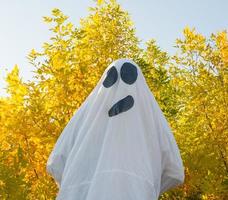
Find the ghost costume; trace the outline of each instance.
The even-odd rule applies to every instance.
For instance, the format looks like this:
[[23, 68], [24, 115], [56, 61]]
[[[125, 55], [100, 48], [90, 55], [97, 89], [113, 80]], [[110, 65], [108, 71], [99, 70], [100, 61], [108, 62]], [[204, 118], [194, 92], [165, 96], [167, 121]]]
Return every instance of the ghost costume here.
[[59, 186], [59, 190], [56, 200], [157, 200], [160, 194], [184, 182], [184, 168], [178, 147], [169, 125], [155, 98], [150, 90], [138, 65], [132, 59], [120, 59], [113, 62], [107, 67], [97, 85], [72, 117], [60, 135], [47, 161], [47, 171], [55, 180]]

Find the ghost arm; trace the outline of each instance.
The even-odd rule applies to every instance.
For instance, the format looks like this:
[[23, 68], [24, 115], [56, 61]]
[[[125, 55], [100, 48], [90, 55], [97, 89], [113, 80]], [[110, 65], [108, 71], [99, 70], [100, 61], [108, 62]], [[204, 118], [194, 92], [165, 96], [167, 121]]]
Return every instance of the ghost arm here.
[[166, 142], [168, 146], [168, 148], [167, 149], [163, 151], [162, 164], [162, 169], [163, 169], [161, 178], [161, 182], [160, 193], [162, 193], [170, 189], [183, 183], [184, 181], [184, 169], [179, 151], [176, 144], [174, 137], [172, 135], [168, 137]]
[[79, 108], [77, 112], [73, 116], [65, 127], [57, 140], [51, 153], [47, 161], [46, 168], [47, 172], [54, 178], [58, 186], [60, 186], [65, 165], [67, 158], [70, 153], [78, 133], [80, 126], [85, 114], [85, 109], [86, 105], [83, 105], [83, 106]]
[[172, 133], [171, 129], [164, 115], [159, 107], [157, 107], [158, 116], [159, 134], [161, 150], [161, 161], [162, 171], [160, 189], [160, 194], [170, 189], [183, 183], [184, 181], [184, 169], [180, 153], [176, 142], [173, 134]]

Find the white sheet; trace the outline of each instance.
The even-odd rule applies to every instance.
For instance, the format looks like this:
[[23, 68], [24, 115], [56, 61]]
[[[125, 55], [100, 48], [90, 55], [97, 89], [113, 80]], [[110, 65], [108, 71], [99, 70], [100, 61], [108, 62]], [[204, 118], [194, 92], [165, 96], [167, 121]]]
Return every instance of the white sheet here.
[[[49, 157], [47, 164], [47, 171], [56, 181], [59, 186], [59, 190], [56, 200], [157, 200], [159, 195], [171, 188], [183, 183], [184, 179], [184, 169], [177, 144], [168, 123], [148, 86], [138, 65], [133, 61], [129, 59], [118, 59], [108, 66], [95, 88], [72, 117], [69, 122], [60, 135]], [[120, 100], [129, 95], [130, 95], [133, 101], [124, 102], [113, 109], [115, 116], [109, 116], [110, 108]], [[127, 66], [124, 70], [121, 66]], [[126, 111], [120, 112], [125, 109], [129, 109]], [[129, 79], [124, 81], [124, 78]]]

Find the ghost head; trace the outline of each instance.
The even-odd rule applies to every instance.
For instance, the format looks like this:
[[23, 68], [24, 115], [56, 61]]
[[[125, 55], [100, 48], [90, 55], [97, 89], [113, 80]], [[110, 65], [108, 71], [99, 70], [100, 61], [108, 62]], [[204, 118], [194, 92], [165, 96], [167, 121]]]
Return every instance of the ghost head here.
[[[143, 93], [149, 92], [149, 89], [138, 65], [133, 61], [129, 59], [119, 59], [110, 64], [106, 69], [103, 74], [100, 80], [88, 99], [92, 96], [97, 97], [97, 101], [100, 97], [109, 117], [116, 117], [121, 114], [131, 109], [139, 103], [139, 99], [144, 98], [145, 94]], [[108, 110], [107, 106], [110, 106]]]
[[110, 64], [106, 69], [94, 89], [72, 117], [58, 139], [53, 150], [50, 155], [47, 164], [47, 170], [55, 179], [59, 186], [59, 192], [56, 199], [72, 200], [74, 199], [81, 200], [130, 200], [153, 200], [158, 199], [159, 195], [170, 188], [178, 185], [184, 181], [184, 169], [177, 144], [167, 121], [148, 86], [142, 73], [139, 67], [133, 60], [127, 59], [119, 59]]

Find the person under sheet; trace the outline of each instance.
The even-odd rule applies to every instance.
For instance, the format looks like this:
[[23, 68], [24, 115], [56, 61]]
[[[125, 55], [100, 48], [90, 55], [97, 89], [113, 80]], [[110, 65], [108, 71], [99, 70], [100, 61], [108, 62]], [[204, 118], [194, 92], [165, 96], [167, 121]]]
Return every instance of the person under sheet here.
[[59, 189], [56, 199], [59, 200], [157, 200], [161, 194], [169, 189], [184, 183], [184, 167], [178, 147], [169, 125], [155, 98], [149, 88], [141, 71], [139, 66], [131, 59], [123, 58], [112, 62], [106, 69], [95, 87], [70, 120], [59, 137], [48, 159], [46, 168], [48, 173], [53, 176], [59, 187]]

